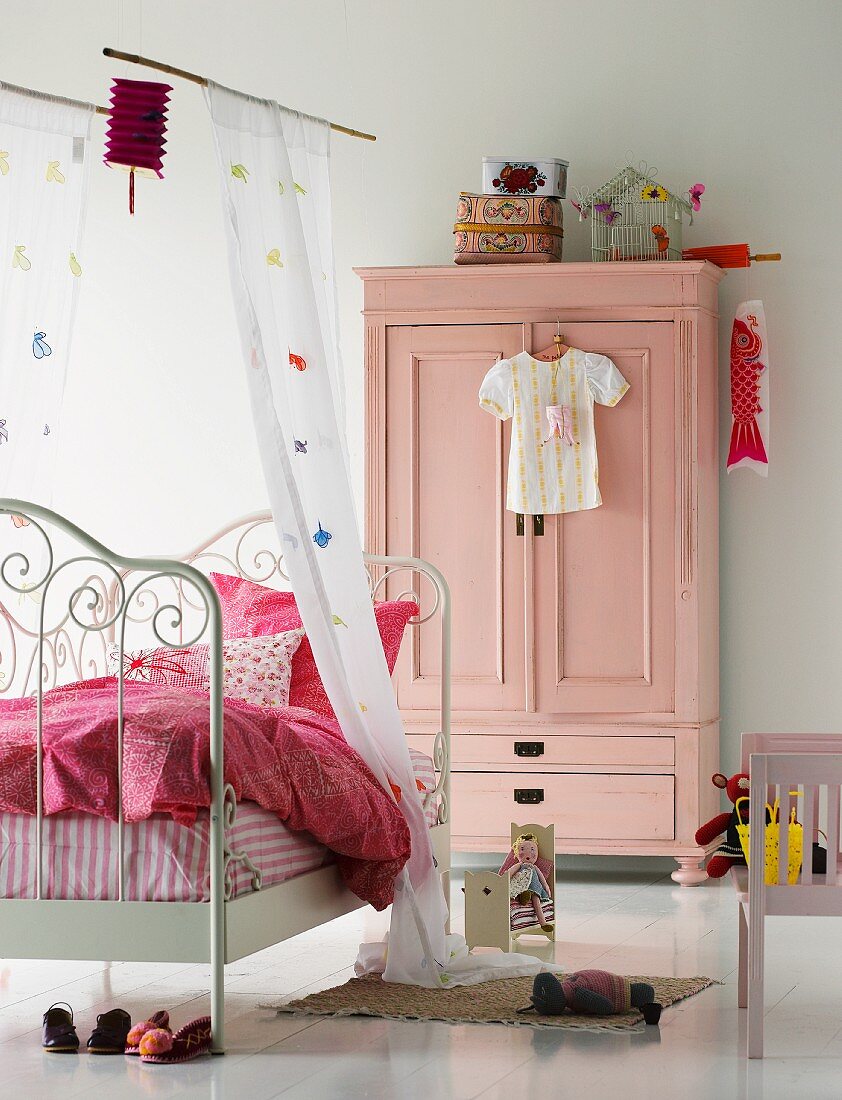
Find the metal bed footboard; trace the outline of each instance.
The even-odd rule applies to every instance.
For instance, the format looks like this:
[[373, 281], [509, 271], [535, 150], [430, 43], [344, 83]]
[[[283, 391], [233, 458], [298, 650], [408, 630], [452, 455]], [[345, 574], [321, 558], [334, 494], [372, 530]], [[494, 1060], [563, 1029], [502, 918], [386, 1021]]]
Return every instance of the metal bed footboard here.
[[[263, 584], [288, 585], [281, 552], [255, 542], [259, 533], [276, 542], [271, 515], [259, 512], [228, 525], [185, 556], [169, 558], [135, 558], [118, 555], [57, 513], [26, 501], [0, 499], [0, 696], [33, 694], [36, 700], [36, 898], [0, 900], [0, 952], [8, 957], [40, 957], [49, 943], [49, 957], [101, 958], [106, 943], [112, 958], [208, 961], [211, 967], [211, 1013], [216, 1053], [224, 1049], [224, 963], [267, 945], [265, 931], [259, 940], [249, 933], [254, 905], [235, 929], [238, 899], [233, 899], [233, 865], [242, 862], [251, 870], [254, 891], [261, 889], [260, 872], [246, 852], [234, 851], [225, 840], [237, 812], [233, 789], [224, 782], [222, 619], [218, 595], [202, 568], [217, 568]], [[122, 783], [124, 679], [127, 630], [142, 628], [161, 646], [182, 650], [201, 639], [209, 645], [210, 811], [210, 899], [207, 910], [195, 902], [126, 901]], [[116, 901], [66, 901], [44, 898], [43, 693], [55, 684], [107, 673], [108, 643], [117, 644], [118, 877]], [[401, 570], [426, 579], [434, 590], [434, 605], [409, 624], [417, 629], [438, 614], [441, 626], [441, 720], [434, 739], [435, 788], [424, 797], [439, 803], [433, 841], [445, 886], [450, 880], [450, 595], [445, 579], [433, 565], [416, 558], [366, 555], [373, 599], [385, 591], [386, 583]], [[322, 921], [363, 904], [341, 896], [321, 872], [312, 872], [309, 888], [322, 898]], [[294, 913], [271, 943], [322, 922], [318, 919], [307, 925]], [[76, 935], [69, 944], [59, 932], [70, 923], [77, 931], [83, 920], [92, 930], [98, 923], [103, 935]], [[66, 607], [53, 608], [60, 580], [69, 581]], [[207, 949], [194, 942], [207, 913]], [[56, 533], [72, 547], [59, 554], [54, 545]], [[399, 595], [421, 602], [419, 591], [409, 588]], [[18, 598], [17, 606], [4, 601], [4, 589]], [[126, 944], [122, 956], [113, 950], [117, 943]], [[167, 949], [154, 949], [168, 935]]]

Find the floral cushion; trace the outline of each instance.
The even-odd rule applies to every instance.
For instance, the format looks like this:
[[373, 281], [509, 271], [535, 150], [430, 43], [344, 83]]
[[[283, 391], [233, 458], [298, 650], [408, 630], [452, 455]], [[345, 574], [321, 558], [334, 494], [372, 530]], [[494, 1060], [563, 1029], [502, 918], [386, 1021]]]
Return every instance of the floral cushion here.
[[[223, 634], [225, 638], [242, 638], [301, 628], [302, 622], [293, 593], [277, 591], [251, 581], [223, 574], [211, 573], [210, 578], [220, 598], [223, 614]], [[305, 636], [293, 659], [289, 703], [293, 706], [304, 707], [331, 719], [335, 716], [318, 672], [310, 644]], [[416, 602], [403, 600], [374, 603], [375, 616], [390, 674], [394, 670], [403, 636], [408, 622], [420, 612]]]
[[[269, 636], [228, 640], [223, 643], [223, 693], [226, 698], [243, 700], [262, 707], [284, 707], [289, 705], [289, 699], [293, 657], [304, 636], [303, 629], [282, 632]], [[182, 650], [165, 648], [137, 650], [123, 653], [123, 678], [158, 684], [178, 685], [203, 691], [210, 690], [208, 644], [199, 644]], [[108, 648], [108, 672], [115, 676], [119, 669], [119, 646], [113, 642]]]
[[269, 707], [284, 707], [289, 705], [293, 663], [293, 658], [304, 637], [304, 630], [292, 630], [268, 636], [228, 640], [223, 642], [224, 674], [224, 695], [228, 698], [241, 699], [258, 706]]

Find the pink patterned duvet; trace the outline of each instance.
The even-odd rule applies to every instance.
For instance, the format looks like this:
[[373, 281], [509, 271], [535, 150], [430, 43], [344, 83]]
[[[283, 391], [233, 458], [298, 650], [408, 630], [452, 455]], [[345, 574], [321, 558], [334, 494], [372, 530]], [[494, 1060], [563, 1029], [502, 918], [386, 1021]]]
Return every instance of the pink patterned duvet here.
[[[391, 903], [394, 878], [409, 856], [410, 838], [404, 817], [359, 756], [345, 743], [337, 723], [299, 708], [262, 709], [243, 702], [225, 700], [225, 780], [233, 786], [238, 801], [256, 802], [297, 833], [307, 832], [313, 840], [333, 851], [345, 883], [360, 897], [380, 909]], [[161, 813], [183, 827], [195, 824], [198, 809], [209, 806], [208, 696], [167, 686], [125, 682], [124, 705], [123, 804], [126, 823], [139, 823]], [[43, 695], [45, 814], [71, 811], [115, 820], [117, 808], [116, 755], [116, 680], [105, 678], [59, 688]], [[36, 806], [35, 701], [31, 698], [0, 701], [0, 811], [12, 815], [33, 815]]]

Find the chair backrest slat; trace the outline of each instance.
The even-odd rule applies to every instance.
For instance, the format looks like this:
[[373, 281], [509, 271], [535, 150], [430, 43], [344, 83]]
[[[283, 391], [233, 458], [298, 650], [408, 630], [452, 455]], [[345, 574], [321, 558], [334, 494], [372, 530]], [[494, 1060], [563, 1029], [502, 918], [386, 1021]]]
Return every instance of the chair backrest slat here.
[[840, 789], [838, 784], [828, 788], [827, 821], [827, 872], [826, 881], [827, 885], [837, 885], [837, 867], [839, 852], [840, 811]]
[[789, 848], [790, 835], [788, 826], [790, 801], [789, 793], [790, 785], [786, 782], [779, 785], [777, 796], [779, 801], [778, 836], [779, 843], [778, 880], [778, 885], [788, 885]]
[[811, 785], [805, 785], [803, 793], [803, 815], [804, 849], [801, 882], [806, 885], [812, 884], [812, 845], [816, 823], [816, 814], [818, 789]]
[[749, 819], [750, 823], [749, 838], [749, 896], [759, 898], [765, 897], [765, 826], [765, 808], [768, 783], [767, 779], [768, 755], [762, 754], [752, 754], [750, 761]]

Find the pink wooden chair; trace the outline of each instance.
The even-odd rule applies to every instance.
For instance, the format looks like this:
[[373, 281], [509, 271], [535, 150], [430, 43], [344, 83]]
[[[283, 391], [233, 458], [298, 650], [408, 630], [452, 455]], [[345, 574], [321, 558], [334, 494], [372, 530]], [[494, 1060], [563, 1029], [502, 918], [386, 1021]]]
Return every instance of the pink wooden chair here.
[[[764, 823], [764, 827], [750, 829], [749, 867], [731, 868], [739, 903], [739, 953], [738, 1006], [748, 1009], [748, 1058], [763, 1057], [765, 917], [783, 915], [814, 916], [842, 915], [842, 859], [840, 855], [840, 790], [842, 786], [842, 735], [754, 735], [743, 735], [743, 768], [750, 773], [749, 821]], [[775, 885], [765, 885], [765, 805], [780, 799], [778, 880]], [[788, 824], [792, 807], [803, 827], [803, 865], [796, 884], [787, 885]], [[812, 848], [820, 820], [827, 824], [827, 873], [812, 874]], [[753, 751], [772, 743], [777, 751]]]

